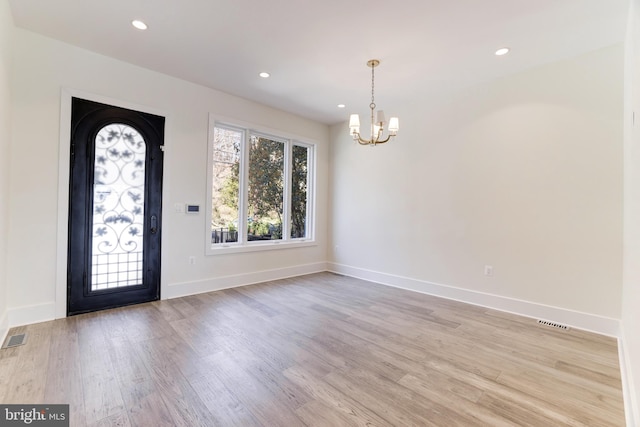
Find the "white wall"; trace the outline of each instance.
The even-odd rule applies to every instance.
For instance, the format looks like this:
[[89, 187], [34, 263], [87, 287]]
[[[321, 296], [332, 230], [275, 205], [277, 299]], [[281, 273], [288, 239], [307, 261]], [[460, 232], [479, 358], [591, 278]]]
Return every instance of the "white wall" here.
[[[625, 84], [625, 121], [624, 152], [625, 156], [624, 173], [624, 197], [625, 201], [624, 218], [624, 279], [622, 305], [623, 346], [628, 392], [628, 408], [632, 408], [635, 419], [640, 421], [640, 353], [640, 311], [640, 0], [633, 0], [631, 3], [626, 43]], [[637, 425], [631, 421], [627, 425]]]
[[12, 43], [13, 22], [8, 0], [0, 0], [0, 343], [4, 340], [8, 329], [7, 302], [7, 243], [9, 231], [9, 212], [10, 198], [9, 191], [10, 169], [10, 121], [11, 117], [10, 100], [10, 78]]
[[[59, 155], [62, 87], [103, 96], [131, 105], [137, 105], [166, 115], [162, 281], [163, 297], [211, 289], [326, 268], [326, 215], [328, 155], [328, 130], [326, 126], [229, 95], [131, 65], [22, 30], [16, 30], [14, 48], [13, 99], [13, 135], [11, 191], [14, 196], [10, 206], [11, 229], [9, 234], [8, 277], [11, 284], [8, 290], [9, 316], [11, 324], [26, 323], [61, 315], [60, 302], [64, 297], [64, 284], [60, 293], [60, 276], [64, 282], [65, 250], [66, 228], [58, 231], [58, 223], [65, 224], [66, 218], [68, 150], [64, 146]], [[205, 257], [205, 216], [179, 214], [173, 210], [174, 203], [198, 203], [204, 208], [206, 201], [206, 169], [208, 112], [215, 113], [282, 130], [318, 142], [317, 161], [317, 245], [298, 249]], [[196, 265], [189, 265], [188, 257], [196, 256]]]
[[[395, 285], [571, 324], [617, 336], [621, 310], [622, 256], [622, 165], [623, 47], [619, 45], [548, 65], [479, 86], [449, 99], [417, 99], [399, 111], [401, 129], [396, 141], [372, 148], [359, 146], [351, 141], [345, 124], [331, 128], [331, 191], [333, 195], [330, 261], [333, 270]], [[494, 266], [494, 277], [484, 277], [484, 265]]]

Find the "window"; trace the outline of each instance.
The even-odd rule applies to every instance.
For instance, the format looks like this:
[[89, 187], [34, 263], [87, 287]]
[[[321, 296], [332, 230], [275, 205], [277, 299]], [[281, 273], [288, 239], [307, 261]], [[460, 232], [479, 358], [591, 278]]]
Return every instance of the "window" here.
[[291, 200], [291, 238], [304, 238], [307, 234], [307, 220], [308, 214], [307, 210], [308, 202], [308, 197], [309, 156], [310, 147], [298, 145], [294, 145], [292, 149]]
[[237, 220], [239, 216], [239, 183], [240, 161], [240, 151], [244, 138], [244, 132], [240, 130], [229, 129], [215, 127], [212, 145], [213, 149], [212, 182], [212, 191], [211, 238], [213, 243], [237, 242]]
[[313, 240], [311, 207], [313, 190], [312, 183], [314, 145], [241, 126], [224, 123], [211, 119], [209, 158], [209, 185], [211, 200], [207, 207], [210, 222], [207, 226], [208, 254], [217, 253], [229, 250], [249, 250], [273, 248], [278, 244], [303, 244]]
[[250, 135], [248, 173], [247, 234], [248, 240], [282, 240], [284, 192], [284, 164], [285, 142], [275, 140], [271, 138], [254, 135]]

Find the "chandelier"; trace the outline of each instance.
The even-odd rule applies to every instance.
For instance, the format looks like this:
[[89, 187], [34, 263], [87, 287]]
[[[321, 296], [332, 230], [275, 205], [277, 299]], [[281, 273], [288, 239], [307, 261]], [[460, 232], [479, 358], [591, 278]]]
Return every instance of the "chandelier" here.
[[374, 145], [388, 142], [393, 137], [395, 137], [399, 129], [399, 121], [397, 117], [391, 117], [389, 121], [386, 138], [383, 138], [385, 119], [384, 113], [381, 109], [374, 115], [376, 105], [374, 95], [374, 69], [379, 65], [380, 61], [376, 59], [372, 59], [367, 62], [367, 66], [371, 68], [371, 102], [369, 106], [371, 111], [370, 114], [370, 139], [363, 139], [360, 133], [360, 119], [358, 114], [351, 114], [349, 124], [350, 132], [353, 139], [362, 145]]

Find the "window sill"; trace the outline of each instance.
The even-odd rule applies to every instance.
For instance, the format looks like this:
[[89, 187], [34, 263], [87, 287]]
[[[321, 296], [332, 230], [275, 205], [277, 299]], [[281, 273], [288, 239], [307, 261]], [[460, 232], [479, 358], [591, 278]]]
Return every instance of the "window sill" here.
[[256, 241], [243, 244], [233, 243], [213, 245], [207, 248], [206, 255], [218, 255], [238, 253], [252, 252], [276, 250], [316, 246], [317, 244], [315, 240], [307, 239], [300, 239], [302, 240], [288, 241]]

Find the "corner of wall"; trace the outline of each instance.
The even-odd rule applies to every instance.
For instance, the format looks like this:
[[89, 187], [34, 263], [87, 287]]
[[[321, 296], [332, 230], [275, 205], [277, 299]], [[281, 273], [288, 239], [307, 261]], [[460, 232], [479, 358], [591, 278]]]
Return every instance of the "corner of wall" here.
[[6, 310], [0, 316], [0, 345], [4, 342], [7, 336], [9, 328], [8, 315]]
[[7, 245], [9, 226], [9, 172], [10, 168], [9, 153], [11, 141], [11, 132], [10, 123], [11, 111], [10, 80], [12, 60], [12, 44], [13, 22], [9, 2], [3, 0], [0, 5], [0, 139], [0, 261], [0, 343], [4, 342], [9, 328], [7, 296], [7, 256], [8, 252]]
[[639, 397], [633, 383], [633, 367], [631, 355], [629, 353], [627, 344], [625, 346], [626, 338], [624, 323], [621, 327], [621, 336], [618, 340], [619, 360], [621, 375], [626, 422], [626, 426], [634, 426], [638, 425], [637, 422], [640, 422], [640, 409], [638, 406]]
[[7, 313], [8, 327], [13, 327], [26, 325], [48, 321], [55, 319], [55, 302], [50, 303], [36, 304], [37, 305], [24, 306], [8, 309]]
[[624, 201], [623, 282], [621, 336], [619, 343], [619, 356], [626, 414], [628, 426], [640, 425], [640, 378], [639, 365], [635, 363], [640, 355], [640, 339], [636, 331], [640, 325], [640, 316], [638, 311], [640, 306], [640, 264], [637, 259], [640, 254], [640, 246], [638, 238], [640, 234], [640, 223], [637, 218], [640, 211], [640, 134], [635, 113], [640, 110], [640, 80], [637, 76], [640, 69], [640, 44], [637, 39], [640, 34], [640, 0], [631, 0], [629, 4], [629, 13], [626, 33], [625, 46], [624, 151]]

